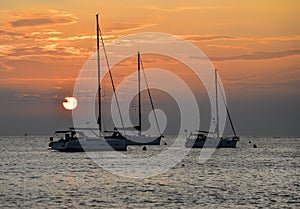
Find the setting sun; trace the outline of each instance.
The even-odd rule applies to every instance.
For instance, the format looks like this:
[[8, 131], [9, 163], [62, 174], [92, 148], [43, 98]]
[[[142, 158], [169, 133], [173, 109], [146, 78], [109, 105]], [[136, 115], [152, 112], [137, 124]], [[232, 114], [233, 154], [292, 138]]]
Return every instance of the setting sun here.
[[67, 110], [74, 110], [77, 106], [77, 99], [74, 97], [65, 97], [65, 101], [62, 103], [64, 108]]

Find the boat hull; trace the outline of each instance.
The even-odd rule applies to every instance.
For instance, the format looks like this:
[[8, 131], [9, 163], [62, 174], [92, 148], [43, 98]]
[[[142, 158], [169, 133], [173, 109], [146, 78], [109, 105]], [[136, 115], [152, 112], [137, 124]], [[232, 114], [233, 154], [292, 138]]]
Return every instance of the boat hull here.
[[210, 138], [203, 140], [187, 140], [185, 144], [185, 147], [190, 148], [236, 148], [236, 145], [238, 140], [236, 139], [231, 139], [233, 138], [227, 139], [218, 139], [220, 140], [214, 139], [208, 139]]
[[117, 139], [105, 139], [98, 138], [94, 139], [73, 140], [69, 141], [63, 140], [55, 141], [50, 143], [49, 146], [51, 149], [63, 152], [73, 152], [94, 151], [127, 151], [127, 145], [125, 140]]
[[236, 145], [238, 140], [236, 139], [221, 139], [219, 143], [218, 148], [236, 148]]
[[126, 141], [127, 145], [134, 145], [132, 146], [137, 145], [160, 145], [161, 140], [161, 136], [124, 136], [126, 137]]

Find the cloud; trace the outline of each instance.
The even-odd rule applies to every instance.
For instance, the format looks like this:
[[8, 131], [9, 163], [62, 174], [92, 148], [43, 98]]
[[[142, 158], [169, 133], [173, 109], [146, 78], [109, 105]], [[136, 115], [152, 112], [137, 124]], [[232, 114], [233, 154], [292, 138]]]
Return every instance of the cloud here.
[[104, 33], [121, 32], [126, 32], [135, 30], [139, 30], [144, 28], [156, 25], [157, 24], [146, 24], [134, 23], [122, 22], [124, 23], [120, 23], [110, 24], [110, 26], [105, 26], [103, 30], [106, 32]]
[[[59, 82], [68, 81], [72, 81], [72, 82], [77, 80], [77, 77], [63, 78], [51, 78], [51, 80], [49, 80], [49, 77], [38, 77], [28, 78], [12, 77], [13, 78], [9, 78], [9, 80], [14, 82], [15, 83], [21, 82], [19, 83], [28, 82], [40, 82], [40, 81], [44, 82], [48, 81], [49, 82], [55, 81]], [[1, 78], [0, 81], [3, 81]]]
[[31, 38], [30, 37], [30, 36], [25, 35], [25, 34], [13, 32], [10, 31], [0, 30], [0, 40], [3, 41], [5, 40], [8, 41], [19, 39]]
[[236, 40], [245, 41], [257, 41], [261, 42], [264, 41], [262, 42], [269, 41], [298, 41], [300, 40], [300, 36], [298, 35], [294, 35], [296, 36], [281, 36], [265, 37], [237, 37]]
[[16, 97], [20, 99], [25, 99], [32, 100], [40, 98], [40, 94], [36, 93], [18, 93], [14, 95], [16, 96]]
[[277, 88], [277, 90], [284, 88], [292, 89], [290, 90], [292, 91], [300, 89], [300, 80], [296, 75], [293, 79], [293, 77], [289, 77], [279, 78], [275, 76], [273, 76], [268, 79], [265, 78], [265, 76], [257, 76], [253, 77], [241, 77], [237, 79], [222, 79], [222, 82], [226, 85], [224, 86], [232, 87], [236, 89], [242, 89], [252, 90], [256, 89], [260, 90], [265, 89], [263, 90], [268, 90]]
[[47, 43], [49, 44], [38, 46], [24, 46], [20, 47], [17, 45], [8, 45], [6, 44], [0, 45], [0, 72], [6, 72], [11, 71], [15, 69], [15, 61], [31, 61], [38, 62], [46, 64], [46, 63], [50, 63], [56, 60], [56, 63], [58, 60], [63, 61], [61, 60], [67, 61], [72, 59], [78, 61], [78, 58], [86, 58], [91, 53], [84, 48], [80, 48], [71, 46], [62, 46], [58, 44]]
[[43, 14], [32, 14], [28, 16], [20, 16], [14, 17], [17, 19], [15, 20], [10, 22], [11, 26], [16, 27], [28, 27], [39, 26], [60, 25], [67, 25], [77, 23], [78, 18], [74, 16], [70, 13], [63, 11], [51, 10], [47, 13]]
[[206, 10], [223, 9], [229, 9], [233, 7], [225, 6], [182, 6], [171, 8], [163, 8], [150, 5], [146, 5], [144, 6], [137, 6], [140, 8], [150, 10], [162, 12], [174, 12], [189, 11]]
[[47, 31], [43, 32], [43, 34], [50, 35], [59, 35], [63, 33], [59, 31], [49, 30], [45, 30]]
[[14, 67], [8, 65], [4, 63], [1, 63], [0, 61], [0, 72], [3, 71], [8, 72], [14, 70]]
[[222, 40], [238, 42], [239, 41], [247, 41], [262, 42], [267, 43], [265, 42], [278, 41], [298, 41], [300, 40], [300, 36], [299, 35], [291, 36], [281, 36], [261, 37], [248, 37], [225, 35], [218, 34], [204, 35], [189, 35], [185, 34], [187, 35], [178, 35], [190, 41], [197, 42], [201, 42], [208, 41], [206, 42], [213, 41]]
[[[61, 91], [57, 92], [56, 90], [52, 91], [30, 91], [30, 90], [26, 92], [9, 92], [14, 94], [8, 95], [10, 97], [10, 101], [11, 100], [17, 99], [20, 103], [20, 101], [24, 102], [29, 101], [44, 101], [48, 100], [55, 101], [63, 101], [65, 96], [65, 95], [69, 94], [65, 91]], [[61, 90], [60, 88], [59, 90]]]
[[2, 55], [6, 55], [12, 52], [14, 48], [14, 46], [10, 45], [0, 45], [0, 57]]
[[[80, 50], [80, 49], [73, 47], [62, 46], [58, 46], [55, 44], [48, 44], [50, 45], [40, 46], [35, 46], [19, 48], [11, 48], [5, 52], [5, 59], [8, 60], [22, 60], [41, 61], [43, 57], [44, 58], [48, 59], [53, 58], [61, 58], [63, 57], [64, 59], [77, 57], [86, 56], [86, 52]], [[1, 57], [1, 52], [0, 55]]]
[[[75, 36], [62, 38], [60, 37], [50, 37], [45, 39], [41, 39], [41, 40], [46, 41], [73, 41], [80, 40], [89, 39], [93, 37], [91, 36], [84, 35], [82, 36]], [[40, 41], [39, 39], [36, 41]]]
[[235, 38], [235, 37], [227, 35], [220, 35], [216, 34], [218, 35], [184, 35], [180, 36], [190, 41], [197, 42], [207, 41], [222, 40], [234, 40]]
[[14, 27], [28, 26], [45, 25], [54, 23], [54, 21], [48, 18], [35, 18], [31, 19], [22, 19], [11, 22], [11, 25]]
[[300, 49], [292, 49], [290, 50], [281, 51], [269, 52], [256, 52], [249, 54], [244, 54], [235, 56], [217, 57], [210, 57], [211, 60], [216, 61], [221, 61], [240, 60], [256, 60], [273, 59], [280, 58], [295, 55], [300, 55]]
[[207, 47], [211, 47], [225, 49], [246, 49], [246, 47], [244, 46], [236, 45], [228, 44], [230, 45], [220, 44], [207, 44]]

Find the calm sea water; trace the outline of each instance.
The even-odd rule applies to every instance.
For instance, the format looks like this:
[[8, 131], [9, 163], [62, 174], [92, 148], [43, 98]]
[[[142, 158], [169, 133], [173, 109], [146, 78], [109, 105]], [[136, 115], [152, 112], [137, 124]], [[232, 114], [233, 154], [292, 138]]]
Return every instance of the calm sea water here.
[[[84, 153], [62, 153], [48, 150], [48, 137], [0, 137], [1, 161], [0, 186], [0, 208], [134, 208], [259, 208], [300, 208], [300, 165], [300, 138], [256, 138], [252, 137], [242, 138], [236, 149], [218, 149], [209, 160], [203, 164], [199, 163], [198, 159], [201, 149], [193, 149], [180, 164], [162, 174], [147, 179], [132, 179], [117, 176], [106, 171], [97, 165]], [[141, 147], [129, 148], [129, 153], [144, 156], [159, 151], [162, 147], [152, 147], [146, 151], [142, 151]], [[256, 144], [258, 148], [254, 149], [252, 144]]]

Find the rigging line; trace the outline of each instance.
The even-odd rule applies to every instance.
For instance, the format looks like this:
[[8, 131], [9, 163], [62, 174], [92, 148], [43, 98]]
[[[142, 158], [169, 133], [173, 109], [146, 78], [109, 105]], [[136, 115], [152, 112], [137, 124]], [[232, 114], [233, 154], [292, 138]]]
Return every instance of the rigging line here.
[[[108, 111], [107, 104], [106, 89], [106, 85], [104, 84], [101, 89], [102, 89], [102, 94], [101, 96], [103, 97], [102, 102], [104, 99], [104, 104], [102, 104], [102, 111], [104, 108], [104, 112], [106, 113], [108, 112], [107, 109]], [[105, 122], [105, 115], [104, 113], [104, 116], [102, 116], [103, 123], [102, 121], [103, 126], [103, 130], [106, 130], [107, 128]], [[103, 78], [102, 83], [104, 83], [104, 79]]]
[[126, 132], [125, 131], [123, 119], [121, 113], [119, 104], [115, 89], [114, 83], [111, 70], [108, 60], [108, 58], [105, 47], [104, 41], [102, 35], [102, 33], [100, 28], [99, 26], [99, 31], [102, 44], [104, 53], [105, 55], [106, 62], [109, 72], [111, 82], [113, 90], [115, 97], [118, 110], [120, 117], [121, 122], [124, 134], [125, 136], [126, 134]]
[[215, 93], [216, 99], [215, 97], [216, 101], [216, 116], [215, 120], [216, 124], [216, 130], [217, 136], [219, 139], [219, 109], [218, 105], [219, 107], [218, 102], [218, 78], [217, 69], [215, 69]]
[[140, 60], [141, 64], [144, 77], [147, 88], [148, 96], [149, 94], [150, 102], [152, 107], [152, 111], [153, 110], [156, 123], [158, 131], [160, 136], [162, 135], [159, 126], [156, 113], [155, 111], [153, 102], [149, 87], [148, 83], [144, 69], [143, 63], [141, 58]]
[[226, 108], [226, 110], [231, 126], [232, 130], [235, 136], [237, 136], [236, 133], [236, 131], [235, 131], [233, 123], [230, 115], [228, 107], [226, 103], [224, 95], [219, 82], [218, 81], [218, 86], [219, 86], [222, 97], [223, 102]]

